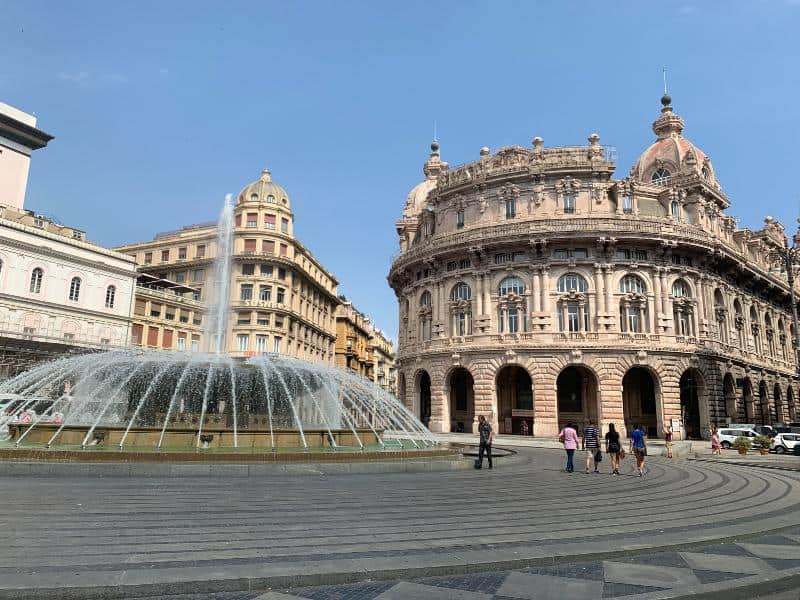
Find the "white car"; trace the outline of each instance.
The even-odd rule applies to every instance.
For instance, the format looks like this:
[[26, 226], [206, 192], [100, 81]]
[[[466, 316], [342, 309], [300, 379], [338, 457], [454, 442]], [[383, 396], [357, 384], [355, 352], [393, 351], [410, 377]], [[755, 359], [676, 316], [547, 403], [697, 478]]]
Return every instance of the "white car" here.
[[749, 429], [723, 428], [718, 431], [719, 438], [722, 448], [729, 449], [732, 447], [733, 443], [737, 437], [742, 437], [753, 438], [759, 435], [756, 431]]
[[774, 451], [779, 454], [790, 452], [793, 452], [798, 445], [800, 445], [800, 434], [794, 433], [779, 433], [773, 439], [770, 448], [770, 450]]

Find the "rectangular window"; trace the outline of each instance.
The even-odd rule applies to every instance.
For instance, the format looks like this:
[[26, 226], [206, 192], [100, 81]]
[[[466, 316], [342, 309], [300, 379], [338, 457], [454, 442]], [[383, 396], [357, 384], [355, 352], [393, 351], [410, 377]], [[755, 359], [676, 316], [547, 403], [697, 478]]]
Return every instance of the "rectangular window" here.
[[202, 288], [201, 288], [192, 292], [192, 296], [193, 300], [198, 301], [202, 300], [201, 299], [202, 293]]
[[451, 271], [455, 271], [457, 268], [457, 264], [455, 261], [451, 261], [447, 263], [446, 267], [446, 271], [451, 272]]
[[286, 269], [284, 268], [278, 268], [278, 279], [283, 280], [287, 279], [286, 278]]
[[186, 338], [184, 334], [179, 334], [178, 338], [177, 339], [177, 345], [176, 347], [178, 351], [182, 351], [182, 352], [186, 350]]
[[161, 347], [167, 349], [171, 349], [173, 345], [173, 330], [165, 329], [163, 332], [162, 343]]
[[259, 301], [271, 301], [271, 293], [272, 289], [271, 286], [263, 285], [259, 285]]
[[184, 261], [187, 257], [187, 248], [185, 247], [179, 247], [178, 250], [178, 259], [184, 259]]
[[196, 248], [196, 258], [204, 258], [205, 256], [205, 252], [206, 246], [203, 244], [198, 244]]
[[240, 227], [241, 226], [242, 216], [241, 214], [236, 214], [235, 217], [234, 222], [236, 227]]
[[556, 259], [568, 259], [569, 257], [569, 250], [567, 249], [557, 249], [553, 251], [553, 257]]
[[513, 260], [513, 255], [509, 254], [496, 254], [494, 257], [495, 264], [504, 264]]
[[247, 275], [245, 276], [254, 275], [255, 273], [255, 264], [250, 263], [246, 263], [242, 265], [242, 275]]
[[197, 269], [192, 271], [192, 280], [195, 282], [200, 282], [204, 281], [204, 269]]
[[628, 331], [632, 333], [641, 333], [641, 325], [639, 315], [639, 308], [631, 306], [627, 308], [627, 323]]
[[264, 313], [261, 312], [257, 313], [257, 325], [264, 326], [270, 325], [269, 324], [269, 313]]
[[246, 228], [256, 228], [258, 225], [258, 213], [247, 213], [247, 219]]
[[471, 266], [471, 260], [469, 259], [462, 259], [459, 264], [459, 268], [463, 269], [470, 268]]
[[288, 256], [288, 246], [285, 244], [280, 244], [280, 256], [284, 256], [284, 257]]
[[256, 249], [257, 240], [253, 239], [244, 239], [244, 252], [248, 254], [255, 253]]
[[519, 320], [518, 311], [516, 308], [508, 309], [508, 333], [516, 333], [519, 329]]
[[276, 298], [276, 302], [279, 304], [283, 304], [284, 302], [285, 291], [284, 288], [277, 287], [277, 291]]
[[249, 346], [249, 335], [245, 334], [237, 334], [237, 347], [238, 351], [243, 352], [247, 351]]
[[584, 248], [576, 248], [572, 250], [572, 257], [575, 258], [587, 258], [588, 256], [588, 250]]
[[186, 280], [186, 273], [187, 272], [183, 271], [181, 272], [177, 272], [175, 275], [175, 279], [176, 283], [184, 283]]
[[575, 332], [579, 331], [579, 306], [574, 303], [569, 303], [567, 307], [568, 329], [571, 332]]
[[272, 240], [264, 240], [262, 243], [262, 252], [269, 254], [275, 254], [275, 242]]
[[191, 351], [196, 353], [199, 349], [200, 340], [200, 336], [198, 335], [192, 335], [191, 344]]
[[465, 211], [462, 209], [457, 212], [457, 228], [463, 228], [465, 223]]
[[570, 194], [566, 194], [564, 197], [564, 213], [569, 214], [575, 214], [575, 200], [574, 195]]
[[274, 230], [276, 226], [276, 215], [272, 214], [264, 214], [264, 224], [265, 228]]
[[242, 284], [240, 292], [240, 301], [247, 301], [252, 300], [253, 290], [253, 286], [250, 284]]
[[278, 353], [281, 351], [281, 344], [282, 338], [276, 335], [273, 339], [273, 352]]
[[167, 308], [165, 314], [165, 319], [169, 320], [173, 320], [175, 319], [175, 315], [174, 308]]
[[163, 250], [161, 253], [161, 262], [168, 262], [169, 260], [169, 250]]
[[282, 217], [281, 222], [281, 231], [284, 233], [288, 233], [288, 227], [289, 223], [288, 219]]
[[158, 342], [158, 337], [159, 331], [158, 327], [148, 327], [147, 345], [152, 347], [156, 347]]
[[237, 314], [237, 325], [249, 325], [251, 322], [251, 313], [247, 312], [241, 312]]
[[268, 337], [265, 335], [256, 335], [256, 349], [255, 347], [256, 352], [262, 353], [267, 352], [267, 345]]
[[152, 262], [152, 252], [146, 252], [144, 256], [144, 264], [151, 264]]
[[272, 277], [273, 275], [273, 267], [270, 265], [261, 264], [260, 267], [260, 271], [261, 275], [268, 277]]
[[136, 299], [135, 304], [134, 314], [139, 315], [146, 315], [146, 301], [141, 299]]
[[151, 306], [150, 316], [153, 317], [160, 318], [162, 305], [153, 303]]
[[516, 217], [516, 199], [509, 199], [505, 201], [506, 213], [506, 218], [509, 219]]

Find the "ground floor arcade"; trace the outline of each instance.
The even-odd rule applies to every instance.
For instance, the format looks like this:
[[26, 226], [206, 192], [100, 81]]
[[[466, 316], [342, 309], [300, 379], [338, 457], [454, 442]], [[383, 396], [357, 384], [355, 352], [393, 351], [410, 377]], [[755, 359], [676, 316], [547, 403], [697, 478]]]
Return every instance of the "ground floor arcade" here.
[[662, 437], [665, 426], [671, 426], [677, 439], [707, 438], [711, 427], [739, 421], [766, 424], [798, 420], [798, 380], [792, 374], [755, 368], [712, 357], [679, 354], [647, 355], [638, 354], [594, 355], [577, 351], [553, 356], [539, 356], [533, 351], [529, 353], [507, 351], [502, 354], [435, 355], [401, 365], [398, 396], [431, 430], [446, 432], [475, 432], [479, 415], [484, 414], [501, 434], [555, 436], [561, 427], [572, 421], [580, 430], [590, 418], [599, 422], [605, 431], [611, 422], [624, 433], [641, 424], [651, 437]]

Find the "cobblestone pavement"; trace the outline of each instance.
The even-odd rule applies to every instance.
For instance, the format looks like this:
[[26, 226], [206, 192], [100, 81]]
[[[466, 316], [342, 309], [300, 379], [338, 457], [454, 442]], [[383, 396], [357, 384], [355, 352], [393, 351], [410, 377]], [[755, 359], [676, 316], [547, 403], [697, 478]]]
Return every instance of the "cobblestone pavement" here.
[[[800, 528], [789, 531], [751, 538], [746, 542], [713, 544], [688, 551], [650, 553], [616, 559], [557, 564], [553, 566], [403, 580], [372, 581], [346, 585], [297, 588], [255, 592], [159, 596], [158, 600], [404, 600], [420, 599], [441, 600], [501, 600], [512, 599], [539, 600], [590, 600], [610, 598], [634, 599], [652, 597], [653, 593], [667, 590], [677, 593], [699, 590], [703, 584], [726, 583], [732, 587], [744, 579], [759, 574], [778, 574], [800, 566]], [[780, 600], [797, 600], [800, 596], [800, 589], [774, 596]], [[725, 597], [730, 591], [722, 589], [719, 597]]]
[[[105, 477], [0, 477], [3, 510], [0, 523], [6, 542], [0, 549], [0, 597], [58, 597], [55, 591], [76, 590], [80, 599], [194, 592], [180, 600], [277, 600], [281, 598], [335, 599], [462, 598], [469, 600], [512, 598], [593, 598], [641, 595], [774, 575], [800, 568], [800, 473], [679, 460], [652, 459], [647, 478], [631, 476], [632, 462], [626, 459], [621, 477], [562, 472], [562, 451], [525, 449], [514, 459], [499, 459], [494, 471], [457, 471], [441, 473], [308, 476], [175, 478]], [[202, 593], [217, 589], [264, 590], [269, 586], [277, 592]]]

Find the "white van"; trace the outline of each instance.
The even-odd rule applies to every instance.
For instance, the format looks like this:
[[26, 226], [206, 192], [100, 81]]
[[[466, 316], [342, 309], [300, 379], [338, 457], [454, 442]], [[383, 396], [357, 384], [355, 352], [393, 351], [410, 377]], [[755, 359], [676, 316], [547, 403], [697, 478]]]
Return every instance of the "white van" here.
[[729, 449], [731, 448], [733, 443], [737, 437], [742, 437], [753, 438], [759, 435], [754, 429], [730, 428], [723, 428], [718, 430], [720, 441], [722, 448]]

